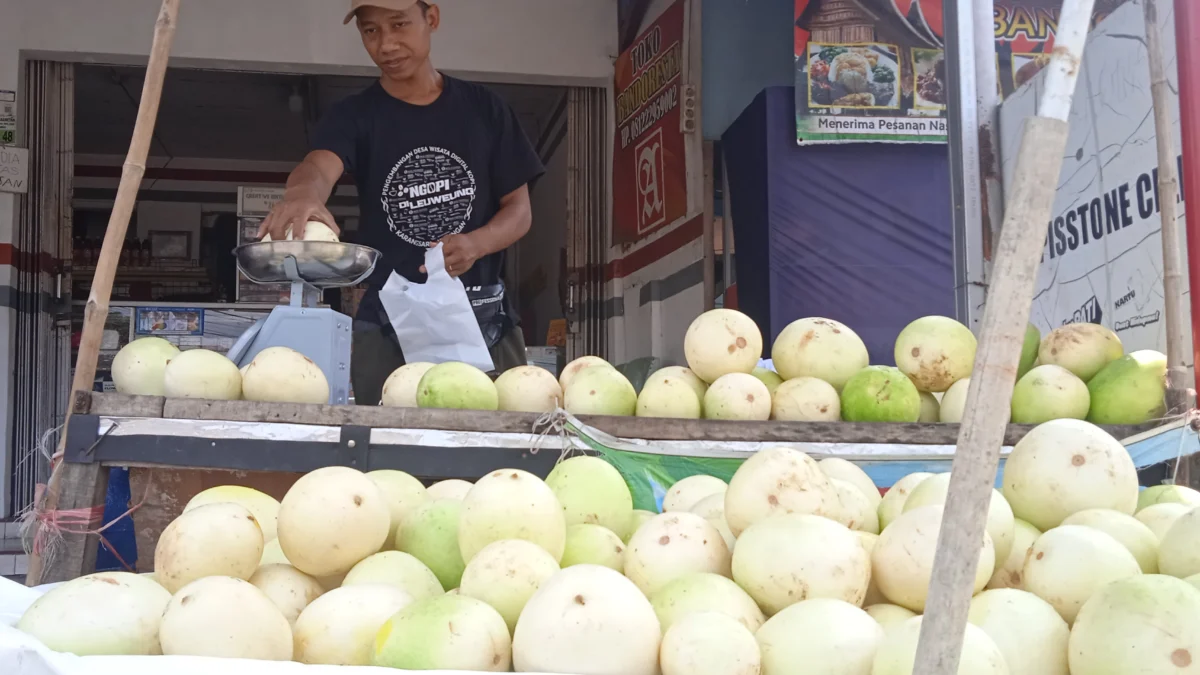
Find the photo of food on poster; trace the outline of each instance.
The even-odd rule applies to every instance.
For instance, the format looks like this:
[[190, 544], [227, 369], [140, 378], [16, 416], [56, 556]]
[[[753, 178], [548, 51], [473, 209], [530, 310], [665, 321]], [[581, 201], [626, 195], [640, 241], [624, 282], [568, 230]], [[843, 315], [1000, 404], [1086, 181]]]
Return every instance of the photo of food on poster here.
[[896, 85], [899, 78], [899, 46], [879, 43], [851, 46], [811, 42], [807, 45], [810, 53], [810, 73], [809, 104], [814, 107], [820, 106], [859, 109], [895, 109], [899, 107]]
[[[795, 56], [798, 142], [802, 143], [875, 142], [946, 142], [947, 91], [942, 0], [795, 0]], [[994, 24], [1000, 92], [1004, 97], [1032, 78], [1049, 62], [1061, 2], [1056, 0], [995, 0]], [[1097, 0], [1094, 21], [1100, 21], [1124, 0]]]

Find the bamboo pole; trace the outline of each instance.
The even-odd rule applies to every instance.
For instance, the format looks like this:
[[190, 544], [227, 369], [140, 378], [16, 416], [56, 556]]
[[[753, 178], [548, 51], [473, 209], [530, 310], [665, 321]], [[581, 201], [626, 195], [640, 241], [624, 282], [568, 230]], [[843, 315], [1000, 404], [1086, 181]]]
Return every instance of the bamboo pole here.
[[[84, 325], [72, 384], [70, 400], [74, 401], [75, 391], [92, 391], [103, 330], [108, 314], [112, 288], [129, 223], [144, 173], [160, 103], [163, 85], [175, 32], [180, 0], [163, 0], [156, 22], [141, 98], [131, 141], [94, 275], [89, 297], [84, 310]], [[44, 502], [36, 507], [40, 510], [51, 511], [58, 507], [61, 472], [55, 469], [51, 475]], [[30, 556], [28, 576], [32, 586], [39, 581], [43, 569], [41, 556], [35, 552]], [[64, 430], [59, 447], [61, 452], [66, 436]], [[67, 421], [72, 413], [68, 406]]]
[[1180, 239], [1177, 215], [1179, 187], [1176, 171], [1176, 160], [1169, 102], [1169, 87], [1165, 72], [1161, 34], [1158, 17], [1157, 0], [1143, 0], [1151, 89], [1157, 145], [1159, 202], [1162, 227], [1161, 232], [1162, 243], [1164, 306], [1168, 371], [1167, 407], [1170, 414], [1181, 414], [1190, 407], [1187, 394], [1188, 382], [1184, 345], [1185, 340], [1181, 283], [1182, 276], [1179, 247]]
[[1009, 203], [994, 264], [994, 274], [984, 314], [980, 340], [957, 446], [913, 673], [925, 675], [953, 675], [957, 673], [987, 515], [1027, 321], [1047, 223], [1052, 209], [1068, 135], [1068, 119], [1095, 0], [1064, 0], [1056, 38], [1056, 47], [1048, 70], [1038, 116], [1026, 120]]

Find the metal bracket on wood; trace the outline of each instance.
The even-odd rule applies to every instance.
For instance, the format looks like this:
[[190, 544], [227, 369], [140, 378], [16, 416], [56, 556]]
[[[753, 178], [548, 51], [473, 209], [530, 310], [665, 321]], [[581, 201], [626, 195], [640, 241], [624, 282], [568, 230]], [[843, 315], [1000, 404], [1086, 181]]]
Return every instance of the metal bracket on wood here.
[[342, 426], [340, 432], [339, 447], [344, 458], [344, 462], [338, 462], [348, 466], [366, 472], [371, 470], [369, 466], [370, 460], [370, 444], [371, 428], [359, 426]]
[[94, 452], [103, 438], [100, 433], [100, 420], [99, 416], [75, 414], [67, 420], [66, 442], [64, 448], [64, 459], [69, 462], [76, 463], [93, 463], [97, 461]]

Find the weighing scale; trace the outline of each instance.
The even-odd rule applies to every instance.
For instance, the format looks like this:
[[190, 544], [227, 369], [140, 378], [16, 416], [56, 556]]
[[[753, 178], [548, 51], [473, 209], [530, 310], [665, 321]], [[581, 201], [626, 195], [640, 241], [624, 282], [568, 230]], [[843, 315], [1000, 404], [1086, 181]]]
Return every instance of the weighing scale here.
[[320, 368], [330, 384], [330, 404], [347, 404], [349, 400], [352, 321], [350, 317], [326, 307], [319, 307], [322, 291], [331, 288], [356, 286], [373, 272], [381, 253], [371, 248], [350, 243], [315, 241], [274, 241], [243, 244], [234, 249], [238, 268], [249, 279], [257, 284], [291, 283], [290, 304], [278, 306], [239, 337], [227, 356], [241, 368], [249, 364], [259, 352], [270, 347], [287, 347], [302, 353]]

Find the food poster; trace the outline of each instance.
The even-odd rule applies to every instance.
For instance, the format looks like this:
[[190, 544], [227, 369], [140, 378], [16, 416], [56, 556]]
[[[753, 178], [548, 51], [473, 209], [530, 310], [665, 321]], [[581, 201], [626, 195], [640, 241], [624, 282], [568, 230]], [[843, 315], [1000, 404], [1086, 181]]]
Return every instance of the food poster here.
[[686, 146], [681, 124], [682, 91], [685, 30], [684, 0], [677, 0], [617, 59], [615, 66], [616, 132], [613, 169], [614, 214], [613, 241], [618, 244], [636, 242], [652, 232], [684, 217], [687, 211]]
[[796, 97], [798, 140], [802, 143], [828, 143], [866, 141], [901, 143], [946, 141], [947, 134], [945, 110], [945, 69], [940, 46], [922, 21], [910, 21], [906, 16], [918, 16], [919, 4], [897, 0], [796, 0], [795, 43], [797, 84]]
[[[799, 143], [828, 143], [865, 141], [902, 143], [947, 141], [946, 108], [948, 98], [944, 46], [945, 26], [941, 0], [795, 0], [795, 62], [797, 81], [797, 127]], [[1061, 2], [1050, 0], [997, 0], [993, 15], [1001, 95], [1008, 96], [1048, 63]], [[1097, 0], [1096, 22], [1111, 13], [1124, 0]]]

